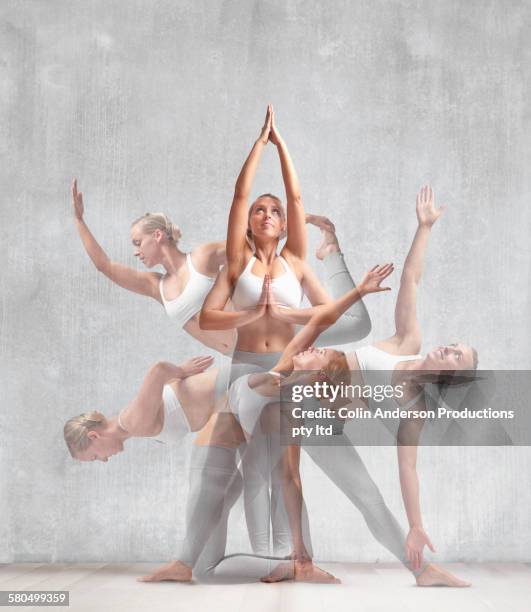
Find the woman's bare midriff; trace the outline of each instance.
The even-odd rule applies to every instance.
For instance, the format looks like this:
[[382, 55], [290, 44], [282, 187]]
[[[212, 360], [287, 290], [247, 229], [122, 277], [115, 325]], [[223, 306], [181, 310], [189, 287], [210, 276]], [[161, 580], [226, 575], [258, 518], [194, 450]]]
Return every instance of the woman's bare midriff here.
[[262, 353], [282, 352], [295, 335], [295, 327], [293, 324], [284, 322], [274, 318], [269, 315], [265, 315], [256, 321], [238, 329], [238, 338], [236, 346], [237, 350], [248, 352]]
[[211, 416], [207, 424], [197, 435], [194, 444], [201, 446], [223, 446], [229, 448], [234, 448], [240, 445], [245, 439], [241, 428], [234, 415], [229, 412], [220, 412]]

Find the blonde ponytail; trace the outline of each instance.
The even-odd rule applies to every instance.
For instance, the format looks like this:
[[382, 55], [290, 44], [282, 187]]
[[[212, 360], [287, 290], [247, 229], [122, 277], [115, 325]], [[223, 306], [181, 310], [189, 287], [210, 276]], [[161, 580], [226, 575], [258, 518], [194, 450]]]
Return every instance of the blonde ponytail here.
[[64, 426], [64, 439], [72, 456], [75, 457], [76, 453], [82, 452], [87, 449], [90, 443], [88, 432], [93, 430], [105, 424], [106, 420], [103, 414], [95, 410], [79, 415], [68, 420]]
[[182, 233], [179, 227], [171, 222], [168, 216], [161, 212], [153, 213], [149, 213], [149, 212], [135, 220], [132, 224], [132, 227], [140, 223], [142, 224], [142, 230], [146, 233], [150, 234], [157, 230], [159, 230], [164, 233], [170, 242], [176, 243], [180, 240]]

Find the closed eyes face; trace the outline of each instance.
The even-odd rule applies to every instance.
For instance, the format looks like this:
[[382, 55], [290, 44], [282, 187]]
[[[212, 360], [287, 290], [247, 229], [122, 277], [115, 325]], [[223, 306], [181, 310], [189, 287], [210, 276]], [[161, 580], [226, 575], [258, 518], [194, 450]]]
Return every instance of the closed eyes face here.
[[432, 351], [427, 356], [430, 368], [441, 370], [461, 370], [474, 369], [475, 355], [474, 349], [468, 345], [459, 343], [454, 343], [447, 345], [438, 347]]
[[159, 245], [154, 234], [147, 234], [143, 232], [139, 223], [131, 229], [131, 241], [133, 245], [133, 254], [147, 267], [151, 267], [155, 265], [159, 262]]
[[90, 431], [88, 435], [90, 439], [90, 443], [87, 449], [76, 453], [76, 458], [81, 461], [100, 461], [107, 462], [110, 457], [123, 451], [124, 446], [122, 441], [98, 435], [97, 436], [95, 431]]
[[327, 366], [333, 353], [332, 349], [324, 348], [317, 348], [312, 346], [294, 356], [293, 358], [294, 370], [321, 370]]

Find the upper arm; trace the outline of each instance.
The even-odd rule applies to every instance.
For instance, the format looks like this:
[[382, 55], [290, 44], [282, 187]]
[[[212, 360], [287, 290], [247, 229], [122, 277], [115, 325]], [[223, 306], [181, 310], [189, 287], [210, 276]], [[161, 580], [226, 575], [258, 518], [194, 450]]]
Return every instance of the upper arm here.
[[126, 407], [122, 413], [122, 419], [126, 428], [132, 433], [138, 428], [149, 425], [157, 416], [162, 404], [162, 394], [165, 380], [161, 375], [159, 366], [155, 365], [148, 371], [136, 396]]
[[417, 288], [417, 284], [411, 279], [402, 277], [395, 307], [395, 324], [396, 334], [401, 344], [407, 344], [412, 352], [417, 352], [420, 348], [420, 328], [418, 323], [416, 310]]
[[[397, 440], [399, 459], [402, 455], [404, 461], [414, 466], [416, 462], [416, 452], [425, 420], [422, 416], [417, 418], [401, 419], [398, 430], [397, 436]], [[416, 401], [413, 405], [409, 406], [408, 410], [425, 410], [426, 408], [424, 393], [421, 393]], [[402, 447], [406, 449], [411, 449], [401, 453], [400, 448]]]
[[314, 306], [334, 302], [328, 294], [320, 282], [317, 276], [309, 264], [304, 261], [300, 261], [303, 273], [301, 284], [305, 294], [312, 305]]
[[228, 266], [224, 266], [219, 273], [213, 286], [204, 301], [200, 316], [200, 322], [204, 312], [211, 310], [223, 310], [231, 296], [232, 290], [232, 283], [229, 276]]
[[287, 240], [285, 246], [292, 254], [304, 260], [307, 253], [307, 242], [306, 217], [302, 200], [300, 197], [288, 197], [287, 210]]
[[159, 285], [161, 274], [153, 272], [141, 272], [119, 263], [110, 260], [104, 267], [102, 271], [110, 280], [122, 287], [133, 292], [148, 296], [153, 298], [160, 302], [161, 300], [160, 296]]
[[246, 237], [248, 225], [248, 197], [235, 194], [231, 207], [229, 215], [228, 223], [226, 247], [226, 255], [229, 265], [240, 264], [245, 250], [246, 243]]
[[313, 315], [309, 322], [305, 324], [302, 328], [287, 345], [283, 352], [275, 369], [281, 372], [293, 369], [293, 356], [311, 346], [322, 332], [329, 326], [323, 321], [323, 317], [318, 313]]

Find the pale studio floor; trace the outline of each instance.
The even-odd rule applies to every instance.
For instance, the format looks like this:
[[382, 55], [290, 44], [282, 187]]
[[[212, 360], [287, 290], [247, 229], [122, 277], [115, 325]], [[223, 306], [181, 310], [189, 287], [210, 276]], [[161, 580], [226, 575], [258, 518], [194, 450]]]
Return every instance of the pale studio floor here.
[[[285, 583], [269, 585], [259, 583], [218, 585], [199, 584], [185, 585], [169, 583], [151, 584], [137, 583], [135, 578], [154, 568], [155, 564], [6, 564], [0, 565], [0, 590], [70, 590], [70, 608], [47, 607], [42, 610], [70, 610], [74, 612], [133, 612], [137, 611], [252, 612], [280, 611], [293, 612], [333, 611], [408, 612], [418, 611], [441, 612], [529, 612], [531, 608], [531, 564], [518, 563], [450, 564], [445, 566], [474, 584], [469, 589], [424, 589], [414, 587], [408, 574], [397, 564], [356, 564], [326, 563], [321, 565], [342, 579], [341, 585], [318, 585]], [[17, 606], [17, 610], [34, 610], [42, 608]]]

